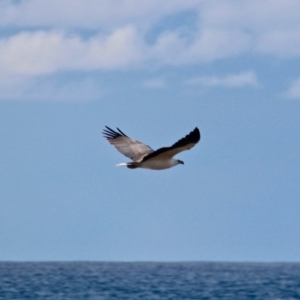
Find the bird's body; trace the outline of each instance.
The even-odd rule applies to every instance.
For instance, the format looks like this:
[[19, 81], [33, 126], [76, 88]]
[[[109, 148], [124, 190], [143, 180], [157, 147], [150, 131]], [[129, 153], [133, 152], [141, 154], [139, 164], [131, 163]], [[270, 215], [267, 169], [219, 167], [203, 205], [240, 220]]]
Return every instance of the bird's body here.
[[140, 162], [135, 162], [123, 163], [116, 166], [126, 166], [131, 169], [139, 168], [155, 170], [161, 170], [165, 169], [170, 168], [179, 164], [180, 164], [177, 159], [171, 158], [172, 159], [164, 160], [158, 159], [152, 160], [148, 160]]
[[131, 169], [141, 168], [155, 170], [161, 170], [170, 168], [175, 166], [179, 164], [184, 164], [183, 161], [173, 158], [176, 154], [185, 150], [188, 150], [194, 146], [200, 139], [200, 132], [197, 127], [189, 134], [171, 146], [161, 148], [155, 151], [150, 147], [138, 141], [132, 139], [125, 135], [121, 130], [117, 128], [118, 132], [113, 130], [106, 126], [103, 132], [104, 136], [109, 142], [111, 144], [115, 146], [117, 150], [126, 156], [132, 159], [132, 162], [118, 164], [117, 166], [125, 166]]

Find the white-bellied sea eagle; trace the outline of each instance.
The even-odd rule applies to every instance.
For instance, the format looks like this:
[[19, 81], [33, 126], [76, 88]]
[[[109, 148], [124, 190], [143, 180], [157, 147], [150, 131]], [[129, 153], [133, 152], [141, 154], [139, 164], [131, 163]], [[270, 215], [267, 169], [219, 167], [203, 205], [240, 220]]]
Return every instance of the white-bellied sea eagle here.
[[117, 127], [118, 132], [106, 126], [105, 125], [106, 129], [103, 130], [103, 134], [110, 144], [111, 144], [121, 153], [132, 160], [132, 162], [122, 163], [116, 166], [126, 166], [131, 169], [140, 168], [155, 170], [161, 170], [165, 169], [170, 168], [179, 164], [184, 164], [184, 162], [178, 159], [172, 158], [177, 154], [183, 151], [190, 149], [198, 143], [200, 139], [200, 132], [197, 127], [191, 132], [183, 138], [178, 141], [169, 147], [165, 147], [154, 150], [147, 145], [133, 139], [129, 137], [125, 134]]

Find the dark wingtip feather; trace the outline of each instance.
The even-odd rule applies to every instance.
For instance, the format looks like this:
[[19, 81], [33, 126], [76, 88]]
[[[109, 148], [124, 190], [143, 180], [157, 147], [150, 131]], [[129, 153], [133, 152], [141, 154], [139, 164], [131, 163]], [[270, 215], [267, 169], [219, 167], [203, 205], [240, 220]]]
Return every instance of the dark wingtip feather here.
[[117, 129], [123, 136], [128, 137], [126, 134], [124, 134], [117, 126]]
[[172, 147], [179, 147], [184, 146], [190, 143], [195, 144], [199, 142], [201, 136], [200, 135], [200, 131], [196, 126], [195, 129], [192, 131], [187, 135], [183, 138], [176, 142]]
[[195, 128], [190, 134], [186, 136], [186, 138], [190, 138], [192, 143], [196, 143], [199, 142], [199, 141], [201, 137], [200, 131], [197, 126], [196, 128], [195, 126]]
[[104, 127], [107, 128], [102, 131], [103, 136], [107, 139], [113, 139], [123, 136], [127, 137], [121, 130], [117, 128], [119, 132], [117, 132], [109, 127], [107, 126]]

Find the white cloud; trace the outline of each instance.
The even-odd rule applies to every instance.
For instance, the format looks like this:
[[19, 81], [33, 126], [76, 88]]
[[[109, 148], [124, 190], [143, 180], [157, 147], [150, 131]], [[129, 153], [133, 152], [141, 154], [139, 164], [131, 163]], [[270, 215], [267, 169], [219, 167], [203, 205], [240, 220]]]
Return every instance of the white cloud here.
[[[212, 62], [216, 60], [246, 54], [269, 54], [285, 57], [300, 57], [300, 20], [298, 12], [300, 8], [300, 0], [255, 0], [251, 1], [223, 0], [200, 1], [192, 0], [165, 1], [163, 6], [159, 0], [142, 1], [138, 0], [124, 0], [120, 1], [104, 0], [54, 0], [46, 2], [41, 0], [25, 0], [18, 2], [7, 0], [0, 2], [0, 24], [6, 28], [32, 28], [5, 37], [0, 40], [0, 65], [2, 72], [32, 75], [48, 74], [68, 70], [88, 71], [93, 70], [112, 70], [145, 66], [151, 64], [159, 66], [168, 65], [179, 65]], [[198, 17], [192, 27], [180, 22], [180, 15], [176, 28], [166, 28], [159, 30], [151, 43], [147, 42], [147, 35], [163, 18], [186, 11], [193, 11]], [[92, 35], [85, 37], [77, 29], [90, 28], [94, 30]]]
[[25, 27], [39, 27], [71, 28], [114, 29], [130, 25], [141, 27], [147, 24], [152, 24], [163, 17], [189, 10], [199, 13], [199, 21], [203, 27], [224, 29], [232, 28], [244, 30], [249, 30], [255, 33], [281, 29], [285, 30], [298, 27], [299, 23], [299, 18], [300, 4], [298, 0], [254, 0], [250, 1], [240, 0], [212, 0], [208, 1], [202, 0], [165, 0], [163, 3], [159, 0], [150, 0], [146, 1], [134, 0], [55, 0], [48, 1], [40, 0], [23, 0], [19, 1], [9, 0], [0, 0], [0, 25], [4, 26]]
[[[70, 34], [60, 31], [44, 31], [22, 32], [0, 40], [0, 68], [2, 73], [13, 75], [35, 76], [75, 70], [81, 71], [102, 70], [112, 70], [128, 68], [142, 67], [150, 64], [159, 65], [170, 65], [189, 64], [195, 62], [208, 62], [242, 52], [249, 42], [244, 36], [237, 33], [230, 33], [219, 31], [207, 31], [189, 39], [179, 33], [165, 33], [158, 37], [155, 45], [147, 45], [140, 34], [132, 27], [124, 27], [106, 35], [97, 34], [86, 39], [77, 34]], [[218, 50], [222, 48], [222, 53]]]
[[249, 36], [241, 32], [233, 30], [230, 31], [221, 29], [206, 29], [199, 33], [194, 42], [191, 46], [186, 49], [186, 52], [183, 56], [183, 61], [188, 60], [191, 62], [209, 62], [214, 61], [218, 59], [235, 56], [246, 52], [247, 49], [249, 49], [251, 40]]
[[[300, 55], [300, 1], [296, 0], [213, 0], [209, 1], [201, 0], [167, 0], [163, 2], [156, 0], [143, 1], [137, 0], [55, 0], [48, 1], [39, 0], [0, 0], [0, 25], [2, 29], [0, 37], [0, 78], [11, 83], [34, 79], [41, 76], [58, 74], [64, 72], [75, 71], [84, 72], [95, 71], [126, 70], [134, 68], [192, 65], [212, 62], [242, 55], [272, 55], [277, 57], [298, 59]], [[254, 73], [248, 72], [229, 76], [223, 78], [215, 77], [210, 78], [206, 77], [198, 78], [198, 83], [218, 86], [258, 86], [257, 79]], [[161, 87], [166, 83], [153, 80], [143, 84], [149, 87]], [[193, 15], [192, 24], [186, 23], [181, 14], [188, 12]], [[165, 21], [171, 18], [173, 22]]]
[[293, 99], [300, 99], [300, 78], [298, 78], [290, 84], [290, 86], [284, 95], [286, 98]]
[[203, 26], [206, 27], [222, 28], [229, 31], [238, 30], [248, 36], [252, 41], [246, 53], [267, 54], [284, 57], [296, 56], [300, 57], [300, 37], [299, 33], [300, 27], [300, 17], [299, 19], [300, 3], [298, 0], [257, 0], [249, 1], [231, 0], [229, 1], [215, 0], [205, 6], [201, 11], [201, 15], [203, 18]]
[[49, 74], [62, 71], [77, 70], [87, 71], [100, 69], [105, 70], [110, 70], [133, 66], [142, 59], [141, 53], [143, 46], [140, 45], [135, 30], [130, 27], [126, 27], [115, 31], [108, 36], [96, 35], [85, 41], [77, 35], [68, 35], [62, 32], [50, 31], [25, 32], [0, 40], [0, 65], [1, 71], [10, 74], [31, 76]]
[[151, 0], [147, 1], [133, 0], [60, 0], [53, 0], [49, 1], [39, 0], [23, 0], [16, 4], [15, 1], [6, 0], [0, 2], [0, 25], [6, 26], [31, 27], [45, 26], [65, 28], [86, 28], [97, 29], [101, 28], [109, 29], [127, 26], [135, 24], [140, 26], [153, 23], [163, 16], [189, 9], [194, 9], [200, 5], [199, 0], [190, 0], [180, 1], [167, 0], [162, 4], [160, 0]]
[[195, 85], [198, 84], [207, 86], [211, 87], [215, 87], [219, 86], [233, 88], [239, 88], [247, 86], [254, 87], [259, 87], [258, 81], [255, 73], [251, 71], [247, 71], [249, 72], [242, 72], [238, 74], [233, 74], [227, 75], [223, 77], [211, 76], [204, 76], [191, 79], [186, 82], [187, 84], [191, 84]]
[[281, 57], [300, 57], [300, 24], [299, 27], [289, 30], [275, 30], [267, 33], [259, 39], [256, 47], [256, 51], [260, 53], [269, 54], [275, 55]]

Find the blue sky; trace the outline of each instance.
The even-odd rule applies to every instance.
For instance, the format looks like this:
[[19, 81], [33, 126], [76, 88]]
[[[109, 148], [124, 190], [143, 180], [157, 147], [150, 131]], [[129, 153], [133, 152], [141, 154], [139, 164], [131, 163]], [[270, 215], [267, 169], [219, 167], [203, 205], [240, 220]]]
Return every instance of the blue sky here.
[[[0, 260], [189, 261], [300, 261], [300, 235], [300, 130], [300, 2], [295, 0], [211, 1], [190, 0], [164, 1], [112, 0], [54, 0], [46, 2], [39, 0], [16, 1], [0, 0], [0, 157]], [[100, 133], [105, 125], [121, 128], [126, 134], [156, 148], [171, 145], [198, 125], [202, 135], [200, 143], [195, 148], [177, 155], [186, 163], [165, 171], [131, 170], [114, 166], [128, 160], [107, 143]]]

